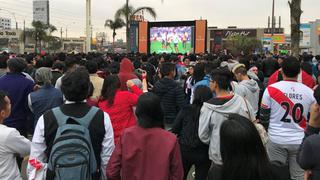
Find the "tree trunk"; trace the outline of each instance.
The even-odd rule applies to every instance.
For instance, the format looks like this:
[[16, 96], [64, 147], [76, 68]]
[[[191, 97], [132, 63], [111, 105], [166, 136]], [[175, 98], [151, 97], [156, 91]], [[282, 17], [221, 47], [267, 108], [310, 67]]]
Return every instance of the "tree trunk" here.
[[126, 36], [127, 50], [128, 54], [131, 50], [130, 49], [130, 40], [129, 25], [129, 17], [130, 19], [129, 14], [129, 0], [126, 0], [126, 9], [127, 7], [126, 12], [127, 12], [126, 17]]
[[42, 49], [42, 40], [40, 38], [39, 43], [40, 46], [39, 47], [39, 53], [41, 53]]
[[114, 28], [113, 33], [113, 48], [115, 48], [115, 39], [116, 33]]
[[290, 7], [291, 23], [291, 47], [292, 55], [296, 57], [299, 57], [300, 51], [300, 20], [302, 12], [301, 7], [301, 0], [293, 0], [290, 2], [288, 2]]
[[38, 40], [38, 36], [36, 36], [35, 39], [35, 49], [34, 50], [36, 54], [37, 52]]

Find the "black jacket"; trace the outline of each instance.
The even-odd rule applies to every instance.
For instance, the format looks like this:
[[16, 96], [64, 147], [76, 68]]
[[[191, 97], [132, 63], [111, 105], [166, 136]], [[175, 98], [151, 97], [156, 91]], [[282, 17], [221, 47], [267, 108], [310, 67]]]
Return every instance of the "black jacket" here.
[[280, 68], [280, 67], [277, 61], [271, 58], [270, 58], [266, 59], [266, 60], [262, 62], [262, 71], [265, 77], [269, 77]]
[[310, 180], [319, 180], [320, 178], [320, 153], [319, 155], [320, 149], [320, 137], [319, 133], [320, 129], [318, 128], [314, 128], [310, 126], [308, 126], [306, 131], [305, 132], [305, 137], [301, 146], [297, 157], [297, 161], [301, 167], [302, 168], [306, 170], [311, 170], [312, 172]]
[[202, 150], [208, 152], [209, 145], [203, 144], [199, 138], [198, 134], [199, 122], [199, 113], [196, 112], [198, 111], [196, 107], [192, 107], [192, 105], [188, 105], [181, 110], [177, 116], [175, 121], [174, 124], [172, 132], [178, 135], [179, 141], [180, 146], [181, 144], [181, 150]]
[[156, 95], [158, 95], [161, 100], [161, 106], [164, 114], [165, 122], [165, 123], [172, 124], [174, 121], [178, 113], [186, 104], [186, 99], [182, 87], [179, 86], [174, 80], [166, 78], [164, 78], [156, 82], [154, 86], [153, 91]]
[[[289, 180], [290, 175], [288, 166], [286, 165], [284, 165], [277, 161], [273, 161], [271, 162], [270, 163], [271, 167], [270, 165], [271, 172], [274, 178], [271, 180]], [[208, 173], [208, 180], [223, 180], [222, 177], [222, 166], [213, 164], [212, 165]]]

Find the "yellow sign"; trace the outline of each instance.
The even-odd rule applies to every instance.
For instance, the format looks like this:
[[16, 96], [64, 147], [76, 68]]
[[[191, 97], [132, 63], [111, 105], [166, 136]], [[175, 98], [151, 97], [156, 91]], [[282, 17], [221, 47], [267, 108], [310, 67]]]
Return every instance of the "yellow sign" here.
[[318, 26], [317, 29], [318, 35], [320, 35], [320, 26]]

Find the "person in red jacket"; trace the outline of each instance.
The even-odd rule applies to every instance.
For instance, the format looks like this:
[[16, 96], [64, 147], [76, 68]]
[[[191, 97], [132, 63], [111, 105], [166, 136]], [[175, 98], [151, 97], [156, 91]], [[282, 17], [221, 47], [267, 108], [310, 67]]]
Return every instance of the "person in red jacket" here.
[[116, 143], [123, 130], [129, 127], [136, 125], [136, 119], [133, 111], [133, 107], [136, 106], [139, 96], [144, 92], [138, 88], [131, 80], [126, 83], [132, 92], [126, 91], [121, 91], [120, 86], [120, 81], [117, 75], [108, 75], [104, 81], [103, 87], [101, 93], [101, 98], [98, 104], [98, 107], [105, 112], [109, 114], [113, 128], [114, 132], [114, 138]]
[[138, 120], [138, 125], [127, 129], [123, 133], [109, 161], [107, 168], [107, 176], [108, 180], [182, 180], [184, 176], [179, 144], [175, 135], [164, 130], [163, 114], [162, 111], [159, 97], [152, 93], [145, 93], [139, 98], [136, 111], [136, 115]]
[[[298, 82], [302, 83], [312, 89], [313, 89], [316, 84], [315, 83], [314, 79], [308, 74], [303, 70], [301, 70], [301, 72], [298, 76]], [[268, 84], [268, 86], [273, 84], [275, 83], [283, 80], [283, 77], [281, 72], [282, 70], [280, 69], [278, 70], [270, 76]]]
[[127, 91], [128, 89], [127, 84], [126, 84], [128, 80], [137, 79], [139, 78], [134, 74], [134, 67], [132, 63], [128, 58], [123, 58], [120, 64], [120, 71], [118, 75], [119, 79], [120, 79], [121, 85], [120, 89], [123, 91]]

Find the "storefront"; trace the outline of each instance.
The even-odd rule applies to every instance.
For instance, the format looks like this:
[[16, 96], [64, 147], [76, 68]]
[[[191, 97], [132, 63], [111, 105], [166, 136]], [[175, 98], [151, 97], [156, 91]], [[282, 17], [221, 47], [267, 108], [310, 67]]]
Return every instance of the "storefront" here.
[[229, 38], [236, 36], [242, 36], [259, 39], [263, 38], [264, 30], [263, 28], [235, 28], [237, 27], [223, 29], [219, 29], [215, 27], [209, 27], [208, 30], [209, 37], [208, 44], [208, 50], [209, 52], [213, 52], [215, 53], [221, 51], [223, 48], [224, 42]]
[[66, 39], [63, 39], [63, 44], [62, 49], [63, 47], [62, 51], [67, 52], [84, 52], [85, 46], [85, 38], [70, 38]]
[[23, 31], [19, 30], [0, 30], [0, 50], [4, 51], [3, 50], [11, 52], [19, 53], [20, 52], [20, 48], [21, 42], [20, 43], [21, 32]]

